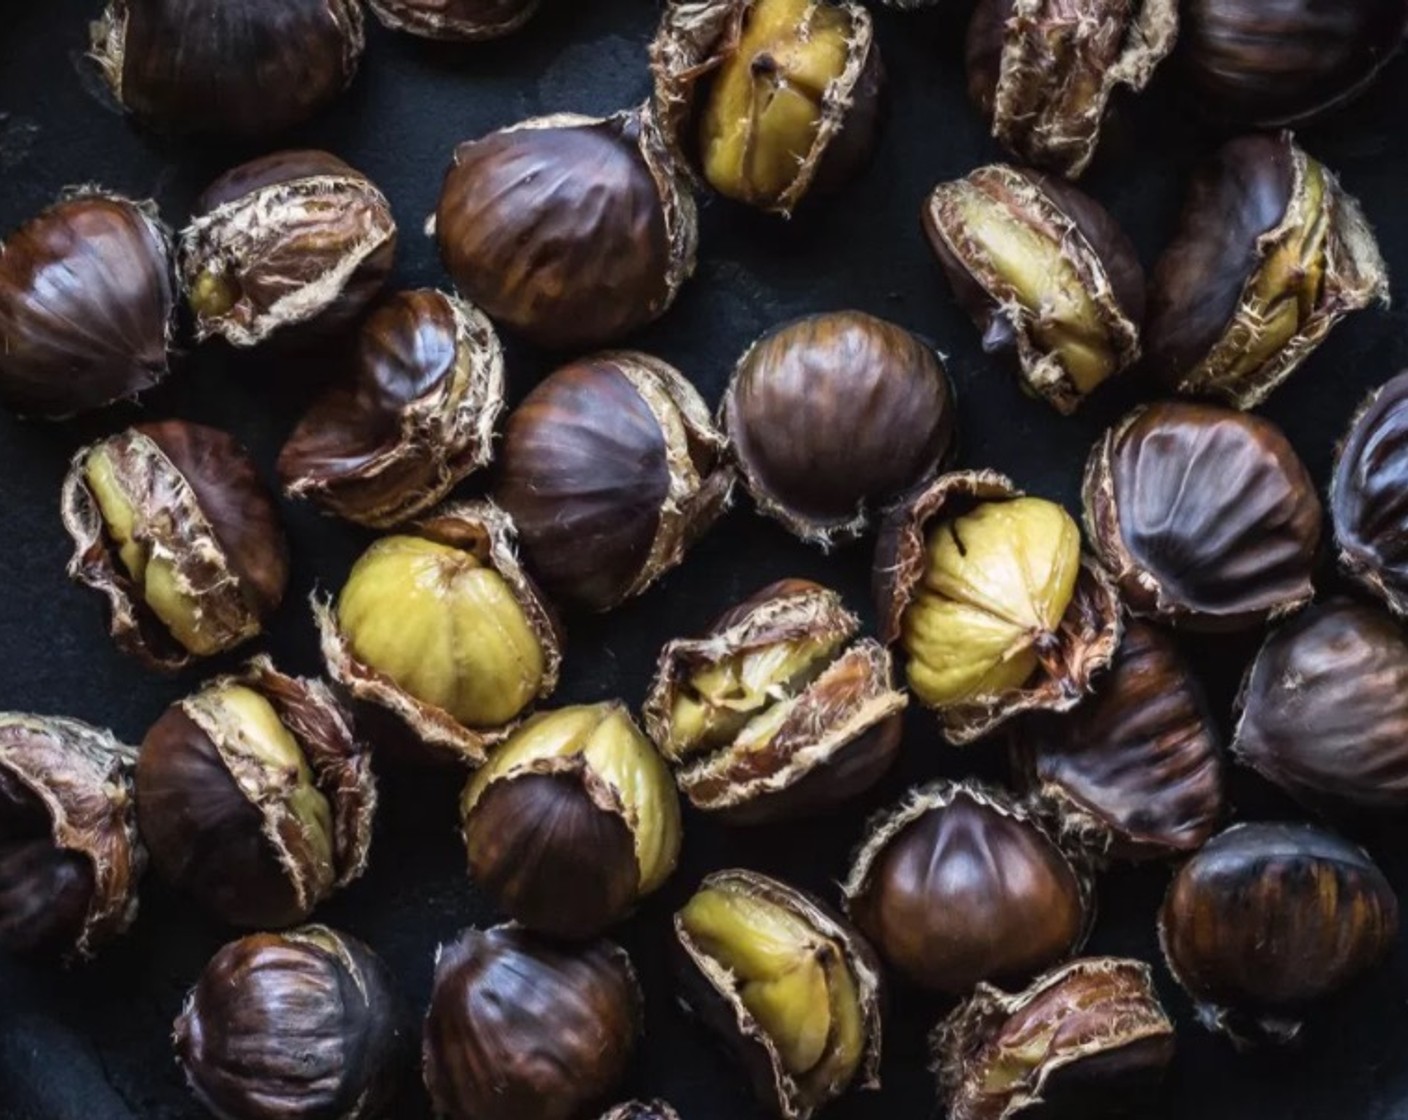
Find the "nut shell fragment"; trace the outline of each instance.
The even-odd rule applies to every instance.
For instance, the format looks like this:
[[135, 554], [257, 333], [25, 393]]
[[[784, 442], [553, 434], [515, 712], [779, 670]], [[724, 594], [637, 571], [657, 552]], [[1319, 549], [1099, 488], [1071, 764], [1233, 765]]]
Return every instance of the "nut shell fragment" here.
[[499, 38], [511, 34], [526, 24], [539, 8], [541, 0], [368, 0], [369, 8], [381, 23], [391, 29], [429, 39], [456, 42], [475, 42]]

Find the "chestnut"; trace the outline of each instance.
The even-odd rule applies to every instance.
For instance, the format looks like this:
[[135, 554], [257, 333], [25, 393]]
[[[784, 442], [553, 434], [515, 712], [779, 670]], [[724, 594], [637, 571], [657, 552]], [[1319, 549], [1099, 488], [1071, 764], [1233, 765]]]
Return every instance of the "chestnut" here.
[[1003, 1120], [1020, 1115], [1086, 1117], [1140, 1105], [1161, 1080], [1174, 1055], [1174, 1028], [1155, 992], [1150, 968], [1141, 961], [1108, 957], [1079, 959], [1045, 974], [1020, 993], [1008, 994], [985, 983], [938, 1026], [931, 1040], [935, 1068], [950, 1120]]
[[1377, 965], [1394, 947], [1398, 925], [1398, 902], [1391, 885], [1365, 852], [1328, 831], [1305, 824], [1254, 823], [1233, 826], [1213, 839], [1178, 871], [1159, 914], [1159, 933], [1166, 961], [1176, 980], [1196, 1002], [1200, 1022], [1241, 1042], [1290, 1041], [1300, 1031], [1302, 1016], [1312, 1003], [1340, 990]]
[[323, 926], [313, 925], [282, 933], [258, 933], [227, 944], [209, 961], [173, 1026], [176, 1055], [190, 1088], [204, 1107], [225, 1120], [368, 1120], [389, 1115], [410, 1051], [408, 1024], [386, 967], [372, 950], [354, 938]]
[[1082, 554], [1079, 528], [1062, 507], [1046, 500], [1024, 496], [1007, 478], [990, 471], [945, 474], [890, 513], [881, 529], [874, 562], [873, 585], [881, 640], [890, 646], [898, 642], [907, 657], [907, 678], [916, 698], [938, 713], [946, 739], [957, 745], [970, 743], [1023, 711], [1069, 711], [1090, 692], [1094, 677], [1111, 662], [1121, 635], [1120, 605], [1112, 584], [1096, 564]]
[[137, 912], [137, 887], [145, 865], [145, 853], [138, 840], [132, 789], [136, 750], [119, 743], [110, 732], [72, 719], [0, 712], [0, 948], [85, 958], [129, 927]]
[[858, 933], [816, 899], [781, 882], [748, 870], [727, 870], [710, 875], [674, 919], [683, 997], [688, 1007], [730, 1048], [749, 1080], [754, 1093], [769, 1113], [787, 1120], [805, 1120], [853, 1086], [866, 1089], [879, 1088], [882, 983], [879, 962]]
[[377, 795], [368, 752], [355, 738], [345, 714], [322, 682], [289, 677], [277, 671], [266, 657], [258, 657], [240, 675], [220, 677], [169, 708], [146, 734], [135, 773], [139, 828], [157, 869], [169, 883], [192, 894], [214, 916], [239, 926], [286, 927], [302, 921], [330, 894], [361, 876], [366, 864]]
[[537, 345], [559, 349], [587, 349], [619, 340], [665, 313], [696, 264], [697, 220], [695, 204], [646, 111], [637, 109], [601, 119], [565, 113], [529, 120], [457, 147], [433, 219], [440, 255], [458, 290], [494, 318]]
[[981, 980], [1022, 981], [1058, 962], [1080, 946], [1093, 919], [1090, 885], [1085, 870], [1065, 855], [1030, 812], [1003, 791], [975, 784], [939, 781], [912, 791], [900, 804], [871, 822], [843, 887], [848, 914], [890, 965], [919, 987], [951, 997], [966, 996]]
[[154, 668], [175, 670], [248, 641], [259, 634], [283, 598], [288, 579], [287, 546], [275, 504], [245, 450], [223, 431], [179, 419], [138, 425], [79, 450], [62, 485], [62, 520], [76, 548], [67, 568], [70, 578], [103, 594], [110, 604], [110, 632], [120, 648]]
[[534, 14], [540, 5], [540, 0], [367, 0], [371, 11], [388, 28], [428, 39], [461, 42], [474, 42], [502, 37], [520, 29]]
[[868, 159], [877, 134], [883, 69], [869, 11], [847, 0], [706, 0], [667, 5], [650, 51], [654, 87], [653, 108], [666, 144], [678, 163], [725, 197], [787, 217], [812, 193], [831, 193], [855, 177]]
[[777, 327], [751, 346], [735, 368], [724, 397], [720, 416], [744, 482], [758, 507], [804, 540], [827, 546], [865, 532], [875, 511], [893, 503], [902, 493], [933, 478], [952, 455], [956, 440], [956, 406], [942, 359], [925, 343], [901, 327], [854, 310], [808, 316]]
[[803, 579], [775, 582], [724, 613], [701, 638], [672, 640], [663, 650], [643, 711], [647, 731], [676, 771], [677, 784], [697, 809], [717, 813], [726, 823], [751, 824], [825, 812], [871, 787], [886, 773], [898, 755], [907, 696], [893, 687], [890, 654], [874, 639], [855, 640], [861, 625], [835, 592]]
[[466, 785], [460, 806], [471, 877], [502, 909], [526, 927], [559, 938], [590, 939], [624, 918], [640, 899], [658, 889], [674, 871], [681, 843], [679, 801], [666, 766], [620, 702], [565, 707], [533, 716], [500, 745]]
[[642, 592], [682, 560], [686, 549], [718, 518], [730, 500], [734, 474], [723, 458], [725, 442], [713, 425], [699, 394], [680, 372], [659, 359], [637, 352], [610, 352], [581, 359], [554, 371], [507, 418], [494, 497], [517, 524], [527, 565], [551, 597], [573, 607], [601, 613]]
[[233, 346], [250, 347], [274, 338], [287, 343], [338, 332], [356, 319], [380, 290], [392, 268], [397, 231], [388, 201], [367, 177], [325, 151], [298, 150], [273, 153], [233, 168], [210, 185], [197, 202], [192, 220], [180, 235], [180, 272], [199, 341], [218, 336]]
[[1313, 480], [1280, 429], [1263, 418], [1220, 407], [1188, 402], [1162, 402], [1134, 410], [1105, 434], [1092, 451], [1085, 470], [1083, 493], [1087, 532], [1102, 563], [1113, 576], [1131, 612], [1203, 631], [1248, 629], [1293, 612], [1311, 599], [1313, 569], [1320, 538], [1322, 513]]
[[157, 217], [155, 205], [95, 191], [68, 195], [19, 227], [0, 246], [0, 402], [21, 414], [57, 418], [95, 409], [148, 390], [166, 377], [169, 370], [169, 341], [174, 329], [175, 292], [170, 234]]
[[1005, 165], [990, 165], [935, 188], [922, 207], [922, 225], [957, 299], [982, 334], [985, 352], [1015, 351], [1024, 389], [1068, 415], [1103, 382], [1134, 364], [1140, 356], [1139, 330], [1145, 311], [1144, 274], [1133, 245], [1105, 209], [1077, 188], [1039, 173]]
[[336, 384], [316, 400], [284, 444], [277, 466], [289, 497], [310, 497], [341, 517], [375, 528], [388, 528], [427, 511], [447, 495], [458, 482], [490, 462], [495, 424], [504, 403], [504, 358], [493, 324], [477, 309], [456, 298], [431, 290], [401, 292], [383, 302], [364, 322], [357, 336], [350, 380]]
[[642, 1027], [643, 1001], [631, 962], [623, 950], [604, 940], [568, 948], [511, 925], [483, 930], [469, 930], [438, 950], [433, 988], [424, 1031], [424, 1076], [436, 1113], [452, 1120], [578, 1120], [616, 1088], [623, 1077]]
[[681, 1120], [675, 1110], [667, 1102], [657, 1100], [648, 1102], [633, 1101], [616, 1107], [602, 1116], [600, 1120]]
[[1176, 236], [1158, 262], [1152, 275], [1145, 337], [1147, 364], [1152, 375], [1182, 393], [1218, 396], [1243, 409], [1256, 407], [1322, 343], [1335, 324], [1347, 314], [1389, 300], [1388, 274], [1373, 234], [1357, 201], [1346, 193], [1330, 171], [1297, 147], [1289, 133], [1240, 137], [1224, 144], [1192, 180]]

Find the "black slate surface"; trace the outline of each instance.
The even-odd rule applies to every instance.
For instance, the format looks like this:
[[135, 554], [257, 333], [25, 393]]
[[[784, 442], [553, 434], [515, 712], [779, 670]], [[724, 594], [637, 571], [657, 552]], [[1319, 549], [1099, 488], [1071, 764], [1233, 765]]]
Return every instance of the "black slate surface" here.
[[[715, 403], [736, 355], [765, 328], [806, 311], [857, 306], [924, 333], [946, 353], [960, 394], [963, 464], [1003, 469], [1031, 491], [1076, 506], [1079, 471], [1095, 436], [1141, 395], [1138, 385], [1119, 386], [1069, 420], [1022, 396], [1009, 369], [982, 356], [975, 333], [954, 306], [918, 232], [918, 204], [931, 185], [1000, 156], [964, 98], [961, 49], [966, 3], [933, 13], [876, 15], [890, 79], [888, 128], [865, 176], [833, 204], [786, 226], [716, 201], [703, 207], [701, 266], [674, 309], [634, 342], [678, 364]], [[333, 354], [297, 366], [210, 347], [187, 352], [168, 386], [135, 405], [66, 425], [0, 423], [0, 708], [67, 714], [110, 726], [135, 743], [167, 704], [198, 685], [202, 671], [162, 680], [118, 654], [106, 638], [99, 600], [63, 577], [69, 547], [56, 513], [67, 458], [85, 441], [141, 418], [179, 415], [232, 429], [267, 470], [312, 386], [337, 372]], [[371, 27], [363, 71], [347, 98], [289, 143], [326, 146], [369, 174], [391, 198], [401, 229], [396, 286], [446, 283], [422, 227], [454, 143], [531, 115], [562, 110], [605, 114], [647, 94], [644, 50], [658, 13], [655, 0], [553, 0], [520, 36], [468, 50], [433, 47]], [[207, 957], [233, 934], [151, 879], [133, 933], [90, 966], [69, 972], [0, 961], [0, 1119], [9, 1120], [176, 1120], [199, 1115], [169, 1054], [169, 1024]], [[176, 226], [206, 181], [251, 152], [170, 145], [136, 133], [109, 104], [81, 56], [98, 0], [0, 1], [0, 232], [14, 227], [67, 185], [90, 182], [156, 200]], [[803, 827], [728, 832], [690, 813], [680, 872], [618, 935], [637, 961], [648, 993], [647, 1034], [622, 1095], [665, 1095], [688, 1120], [759, 1117], [732, 1068], [675, 1006], [664, 957], [670, 915], [707, 870], [732, 864], [764, 869], [832, 897], [868, 814], [925, 777], [1002, 772], [994, 750], [946, 748], [924, 713], [911, 712], [898, 770], [854, 810]], [[1384, 1120], [1408, 1116], [1408, 955], [1403, 944], [1388, 967], [1321, 1013], [1297, 1049], [1246, 1056], [1192, 1024], [1188, 1003], [1161, 969], [1160, 986], [1180, 1024], [1179, 1055], [1154, 1116], [1192, 1120]], [[560, 704], [615, 696], [639, 704], [658, 648], [771, 579], [798, 574], [830, 582], [866, 611], [868, 543], [823, 556], [753, 514], [745, 501], [698, 546], [683, 567], [642, 598], [605, 618], [572, 619]], [[493, 915], [467, 882], [455, 829], [456, 774], [388, 777], [369, 874], [317, 915], [365, 939], [385, 956], [412, 1005], [424, 1006], [436, 944]], [[1183, 181], [1214, 136], [1198, 125], [1166, 70], [1148, 97], [1127, 105], [1085, 182], [1126, 225], [1148, 266], [1173, 230]], [[1397, 310], [1354, 317], [1268, 405], [1323, 486], [1336, 440], [1365, 392], [1408, 363], [1404, 314]], [[1392, 268], [1407, 275], [1408, 65], [1394, 65], [1368, 100], [1303, 139], [1366, 204]], [[265, 644], [284, 667], [306, 673], [319, 669], [306, 597], [315, 586], [336, 588], [369, 535], [288, 503], [294, 584]], [[827, 1114], [841, 1120], [936, 1117], [923, 1040], [940, 1007], [899, 991], [888, 1015], [883, 1092], [845, 1099]], [[1149, 869], [1105, 875], [1091, 951], [1158, 956], [1152, 920], [1168, 873]], [[1255, 637], [1192, 644], [1192, 651], [1224, 716]], [[1292, 816], [1295, 811], [1245, 772], [1235, 773], [1232, 788], [1239, 817]], [[514, 400], [554, 365], [552, 358], [511, 342], [509, 367]], [[1380, 829], [1365, 838], [1401, 890], [1408, 891], [1408, 862], [1397, 834]], [[397, 1116], [427, 1114], [415, 1094]], [[1337, 586], [1327, 564], [1321, 588]]]

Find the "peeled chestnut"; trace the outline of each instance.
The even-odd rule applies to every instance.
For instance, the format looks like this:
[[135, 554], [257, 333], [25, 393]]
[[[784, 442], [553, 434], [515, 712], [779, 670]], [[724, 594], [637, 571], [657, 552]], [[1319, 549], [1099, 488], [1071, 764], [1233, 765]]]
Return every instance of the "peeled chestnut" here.
[[1246, 136], [1226, 143], [1195, 177], [1187, 197], [1178, 234], [1159, 260], [1151, 280], [1145, 339], [1149, 369], [1168, 386], [1190, 395], [1216, 395], [1243, 409], [1255, 407], [1302, 364], [1346, 314], [1388, 300], [1388, 274], [1373, 234], [1356, 200], [1343, 191], [1334, 175], [1295, 145], [1290, 134]]
[[1109, 579], [1081, 551], [1079, 528], [1063, 508], [1047, 500], [1025, 497], [1003, 476], [986, 471], [945, 474], [887, 515], [877, 547], [872, 578], [881, 638], [888, 646], [898, 642], [908, 658], [907, 677], [916, 698], [939, 714], [947, 740], [960, 745], [976, 740], [1010, 718], [1026, 711], [1069, 711], [1089, 693], [1093, 678], [1110, 663], [1121, 637], [1120, 604]]
[[212, 183], [198, 200], [191, 223], [180, 234], [181, 277], [200, 341], [217, 336], [234, 346], [249, 347], [276, 338], [286, 343], [337, 332], [355, 320], [380, 290], [392, 268], [397, 232], [388, 201], [366, 176], [329, 153], [313, 150], [277, 152], [238, 166]]
[[366, 864], [377, 795], [367, 750], [355, 739], [346, 715], [322, 682], [289, 677], [277, 671], [266, 657], [258, 657], [240, 675], [221, 677], [169, 708], [146, 734], [136, 772], [139, 825], [157, 871], [171, 884], [190, 893], [217, 918], [241, 926], [286, 927], [304, 920], [320, 902], [361, 875]]
[[658, 1100], [649, 1102], [632, 1101], [616, 1107], [602, 1116], [600, 1120], [681, 1120], [670, 1104]]
[[1068, 956], [1083, 941], [1093, 917], [1088, 878], [1052, 840], [1028, 810], [1000, 791], [978, 785], [939, 781], [913, 791], [903, 802], [872, 822], [843, 887], [848, 914], [889, 963], [914, 984], [954, 998], [967, 995], [981, 980], [1022, 981]]
[[727, 823], [759, 823], [825, 811], [868, 789], [886, 773], [898, 754], [907, 695], [893, 687], [890, 653], [871, 638], [855, 640], [861, 624], [834, 592], [806, 580], [789, 579], [768, 586], [723, 614], [702, 638], [673, 640], [665, 646], [643, 712], [647, 731], [676, 770], [676, 782], [697, 809], [718, 813]]
[[538, 9], [541, 0], [367, 0], [372, 12], [386, 27], [429, 39], [468, 42], [492, 39], [508, 35], [523, 26]]
[[645, 110], [629, 110], [604, 119], [564, 113], [530, 120], [458, 146], [442, 188], [434, 221], [441, 259], [459, 291], [497, 320], [538, 345], [554, 348], [586, 349], [617, 341], [663, 314], [694, 269], [698, 221], [694, 201]]
[[1160, 1082], [1174, 1055], [1174, 1028], [1155, 993], [1150, 967], [1139, 961], [1106, 957], [1076, 960], [1041, 976], [1023, 991], [1010, 995], [985, 983], [941, 1023], [932, 1037], [933, 1059], [950, 1120], [1001, 1120], [1020, 1115], [1084, 1118], [1140, 1105]]
[[137, 886], [145, 865], [145, 854], [138, 840], [132, 792], [135, 750], [117, 742], [110, 732], [71, 719], [0, 712], [0, 948], [23, 952], [47, 952], [84, 958], [128, 928], [137, 912]]
[[1347, 986], [1386, 957], [1396, 941], [1399, 905], [1391, 885], [1365, 852], [1331, 833], [1308, 825], [1257, 823], [1234, 826], [1213, 839], [1180, 870], [1167, 894], [1159, 919], [1160, 939], [1170, 971], [1196, 1003], [1201, 1023], [1241, 1041], [1289, 1041], [1300, 1031], [1301, 1017], [1311, 1004]]
[[638, 352], [610, 352], [584, 358], [556, 370], [528, 395], [506, 421], [495, 498], [517, 524], [527, 565], [551, 597], [587, 611], [605, 611], [638, 594], [682, 560], [686, 550], [714, 521], [729, 503], [734, 475], [723, 459], [724, 439], [713, 426], [700, 395], [679, 371], [660, 360]]
[[825, 546], [863, 533], [874, 514], [914, 486], [931, 480], [954, 453], [956, 414], [952, 390], [941, 359], [930, 346], [902, 328], [858, 311], [844, 311], [808, 316], [774, 329], [751, 346], [736, 366], [724, 397], [721, 417], [744, 482], [759, 508], [802, 538]]
[[563, 947], [515, 926], [500, 926], [486, 931], [468, 930], [458, 940], [438, 949], [433, 991], [424, 1031], [424, 1075], [436, 1112], [453, 1120], [578, 1120], [616, 1088], [623, 1076], [641, 1030], [643, 1005], [634, 970], [625, 952], [604, 939], [576, 947]]
[[310, 497], [341, 517], [376, 528], [388, 528], [429, 510], [460, 481], [490, 461], [495, 423], [504, 403], [504, 356], [492, 324], [472, 305], [430, 289], [403, 292], [382, 303], [363, 324], [357, 337], [351, 380], [339, 382], [316, 400], [285, 443], [277, 465], [289, 496]]
[[223, 431], [180, 420], [142, 424], [83, 448], [75, 456], [62, 488], [62, 518], [76, 548], [67, 570], [72, 579], [102, 593], [109, 602], [111, 634], [120, 648], [153, 667], [175, 671], [197, 659], [228, 650], [258, 635], [282, 599], [288, 580], [287, 546], [276, 507], [246, 451]]
[[750, 1080], [754, 1094], [770, 1112], [786, 1120], [805, 1120], [851, 1087], [879, 1088], [881, 975], [874, 952], [852, 928], [814, 898], [783, 883], [752, 871], [734, 870], [711, 874], [673, 920], [680, 951], [680, 974], [685, 1002], [731, 1049]]
[[58, 418], [101, 407], [151, 388], [167, 376], [175, 299], [170, 234], [158, 219], [154, 205], [94, 191], [66, 196], [18, 228], [0, 246], [0, 403], [22, 414]]
[[385, 966], [372, 950], [354, 938], [323, 926], [311, 925], [283, 933], [258, 933], [225, 945], [209, 962], [175, 1022], [174, 1039], [178, 1062], [194, 1095], [215, 1115], [230, 1120], [368, 1120], [388, 1116], [410, 1048], [404, 1013]]
[[1139, 329], [1145, 310], [1144, 274], [1133, 246], [1103, 206], [1073, 186], [1037, 173], [1005, 165], [991, 165], [934, 189], [920, 214], [925, 231], [958, 301], [982, 333], [985, 352], [1016, 351], [1024, 389], [1068, 415], [1102, 382], [1130, 367], [1140, 356]]

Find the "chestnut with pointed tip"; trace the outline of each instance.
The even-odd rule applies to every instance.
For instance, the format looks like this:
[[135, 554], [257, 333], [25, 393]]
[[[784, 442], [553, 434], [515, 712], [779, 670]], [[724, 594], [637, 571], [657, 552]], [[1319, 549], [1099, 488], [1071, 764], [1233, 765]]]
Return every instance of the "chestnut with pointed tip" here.
[[455, 42], [476, 42], [503, 37], [521, 28], [536, 13], [541, 0], [367, 0], [371, 11], [388, 28], [428, 39]]

